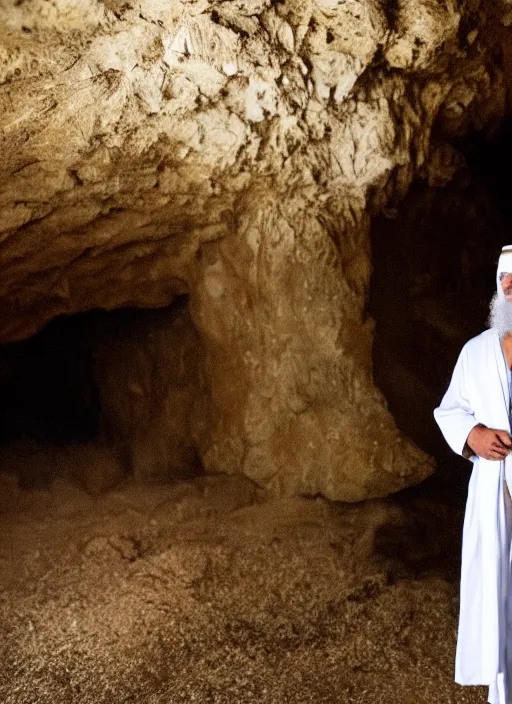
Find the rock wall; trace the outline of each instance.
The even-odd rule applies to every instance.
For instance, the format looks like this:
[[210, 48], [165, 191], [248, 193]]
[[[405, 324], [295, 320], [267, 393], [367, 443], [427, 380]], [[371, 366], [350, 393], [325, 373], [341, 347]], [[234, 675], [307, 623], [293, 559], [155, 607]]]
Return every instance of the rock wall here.
[[450, 177], [450, 154], [441, 142], [446, 137], [498, 122], [505, 110], [506, 85], [491, 27], [502, 19], [504, 10], [492, 4], [400, 0], [396, 2], [314, 0], [140, 1], [57, 0], [53, 3], [20, 4], [0, 11], [0, 335], [4, 342], [28, 336], [52, 317], [96, 308], [167, 307], [181, 293], [189, 296], [191, 315], [204, 351], [204, 373], [209, 389], [211, 424], [198, 441], [201, 459], [208, 471], [243, 472], [261, 484], [288, 493], [322, 493], [330, 498], [352, 500], [385, 494], [425, 478], [433, 463], [399, 434], [371, 375], [372, 324], [365, 311], [370, 272], [369, 212], [385, 211], [391, 198], [402, 198], [416, 174], [441, 181]]
[[151, 311], [122, 311], [115, 315], [108, 315], [92, 324], [92, 342], [95, 376], [99, 391], [102, 414], [100, 436], [104, 444], [114, 450], [120, 463], [136, 480], [146, 482], [161, 482], [197, 474], [200, 468], [197, 446], [207, 424], [207, 392], [203, 377], [201, 344], [186, 308], [181, 303], [170, 309]]

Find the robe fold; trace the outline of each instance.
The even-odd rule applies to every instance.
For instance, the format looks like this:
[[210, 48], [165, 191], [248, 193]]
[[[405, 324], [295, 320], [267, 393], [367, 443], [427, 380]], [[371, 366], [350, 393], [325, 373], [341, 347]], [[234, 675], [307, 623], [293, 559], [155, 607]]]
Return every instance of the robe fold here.
[[[459, 623], [454, 680], [461, 685], [489, 685], [489, 701], [495, 704], [508, 704], [512, 693], [508, 681], [512, 656], [512, 641], [509, 625], [512, 598], [508, 599], [510, 564], [510, 523], [505, 504], [505, 480], [512, 489], [512, 456], [507, 456], [505, 461], [491, 461], [472, 456], [473, 468], [469, 484], [463, 531]], [[487, 330], [467, 343], [461, 351], [448, 389], [434, 415], [447, 442], [455, 452], [462, 454], [469, 432], [478, 422], [495, 429], [511, 431], [509, 415], [510, 397], [507, 368], [498, 333], [493, 330]]]

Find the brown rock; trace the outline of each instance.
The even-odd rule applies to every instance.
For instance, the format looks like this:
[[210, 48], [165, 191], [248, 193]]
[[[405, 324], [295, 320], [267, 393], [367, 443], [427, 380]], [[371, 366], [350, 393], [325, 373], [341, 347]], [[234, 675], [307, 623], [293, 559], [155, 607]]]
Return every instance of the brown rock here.
[[[135, 356], [116, 382], [105, 367], [101, 372], [105, 417], [123, 438], [130, 427], [129, 455], [137, 476], [168, 476], [169, 468], [193, 464], [196, 448], [208, 471], [242, 472], [262, 485], [288, 493], [322, 493], [331, 498], [352, 500], [381, 495], [419, 481], [433, 470], [431, 461], [400, 436], [371, 377], [372, 324], [364, 312], [371, 267], [367, 210], [385, 208], [391, 197], [402, 198], [417, 171], [429, 161], [431, 132], [435, 119], [446, 135], [500, 119], [506, 102], [503, 71], [493, 63], [485, 31], [460, 46], [460, 20], [478, 16], [452, 3], [402, 2], [396, 13], [371, 0], [337, 4], [326, 0], [298, 3], [180, 2], [172, 3], [60, 0], [50, 6], [24, 3], [0, 11], [0, 336], [4, 342], [28, 336], [56, 315], [98, 309], [167, 307], [177, 295], [189, 294], [205, 391], [168, 389], [166, 335], [157, 324], [160, 343], [150, 347], [147, 335], [138, 349], [128, 331], [123, 341]], [[163, 384], [156, 393], [143, 386], [140, 400], [133, 380]], [[165, 403], [172, 397], [190, 415], [177, 417]], [[157, 373], [140, 371], [150, 361], [160, 366]], [[182, 352], [195, 336], [189, 327]]]
[[102, 435], [110, 446], [114, 448], [123, 465], [128, 467], [138, 481], [164, 481], [197, 473], [199, 460], [195, 444], [193, 424], [196, 404], [200, 404], [205, 392], [202, 387], [201, 345], [186, 309], [147, 311], [107, 317], [97, 328], [94, 344], [95, 374], [99, 389], [103, 420]]

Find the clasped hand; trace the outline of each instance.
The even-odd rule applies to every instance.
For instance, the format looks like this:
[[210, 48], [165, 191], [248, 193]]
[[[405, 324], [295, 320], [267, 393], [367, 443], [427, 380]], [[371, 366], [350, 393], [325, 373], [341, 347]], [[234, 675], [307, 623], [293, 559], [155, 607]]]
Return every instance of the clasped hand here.
[[488, 428], [482, 425], [477, 425], [470, 432], [467, 439], [467, 443], [475, 455], [488, 460], [499, 461], [504, 460], [507, 455], [512, 451], [512, 440], [510, 435], [507, 431]]

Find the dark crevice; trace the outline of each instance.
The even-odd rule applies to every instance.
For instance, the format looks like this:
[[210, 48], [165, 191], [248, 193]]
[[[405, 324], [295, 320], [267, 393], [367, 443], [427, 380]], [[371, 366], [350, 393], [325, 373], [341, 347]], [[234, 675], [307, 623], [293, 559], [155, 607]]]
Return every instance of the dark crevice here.
[[[198, 475], [202, 470], [201, 459], [188, 428], [188, 414], [198, 382], [198, 357], [189, 355], [195, 344], [195, 333], [188, 311], [188, 295], [175, 296], [171, 306], [156, 310], [126, 308], [113, 311], [93, 310], [83, 314], [57, 317], [31, 338], [0, 347], [0, 470], [17, 475], [21, 488], [48, 488], [55, 477], [79, 471], [79, 482], [100, 492], [128, 474], [147, 481], [177, 480]], [[160, 403], [170, 403], [168, 420], [162, 421]], [[168, 442], [157, 437], [160, 426]], [[88, 457], [95, 466], [88, 466]]]
[[398, 23], [399, 19], [400, 7], [400, 0], [385, 0], [383, 4], [383, 10], [388, 28], [393, 32], [397, 30]]
[[393, 218], [375, 216], [372, 226], [373, 270], [369, 309], [376, 322], [374, 349], [374, 380], [385, 396], [391, 412], [402, 431], [438, 461], [439, 472], [421, 489], [444, 493], [448, 500], [463, 502], [470, 466], [448, 448], [431, 414], [447, 388], [455, 362], [464, 343], [485, 329], [491, 298], [495, 290], [496, 263], [502, 246], [511, 240], [512, 206], [508, 191], [508, 172], [512, 150], [512, 123], [508, 120], [493, 140], [481, 133], [453, 144], [465, 158], [467, 166], [460, 170], [449, 185], [435, 188], [425, 183], [414, 183], [404, 200], [397, 207]]
[[88, 441], [95, 437], [98, 429], [100, 411], [97, 390], [94, 382], [92, 353], [87, 340], [87, 316], [74, 316], [55, 319], [36, 335], [30, 339], [0, 347], [0, 384], [1, 394], [0, 417], [0, 442], [5, 442], [24, 436], [43, 442], [62, 444]]

